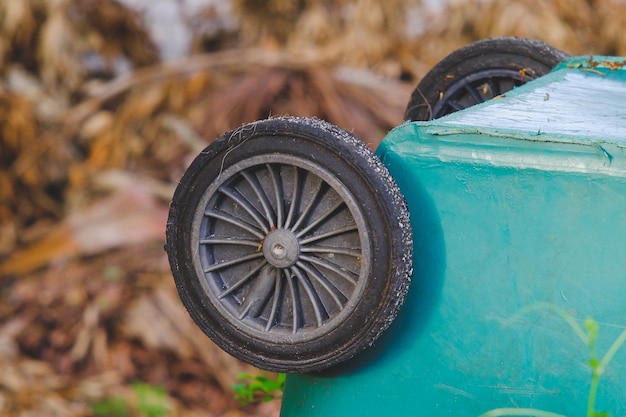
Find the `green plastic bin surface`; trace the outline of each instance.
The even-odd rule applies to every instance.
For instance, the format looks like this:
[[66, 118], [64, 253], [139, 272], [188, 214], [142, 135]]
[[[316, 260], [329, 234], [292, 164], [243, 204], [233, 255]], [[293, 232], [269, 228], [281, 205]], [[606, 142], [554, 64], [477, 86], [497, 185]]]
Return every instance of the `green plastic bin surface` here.
[[[435, 121], [404, 124], [388, 134], [377, 151], [404, 193], [410, 209], [415, 242], [413, 281], [407, 300], [395, 322], [376, 344], [340, 367], [319, 374], [287, 376], [282, 409], [282, 417], [337, 416], [477, 416], [493, 408], [513, 407], [538, 408], [574, 417], [585, 415], [590, 382], [587, 347], [563, 318], [551, 310], [552, 306], [565, 310], [581, 325], [586, 317], [593, 317], [601, 326], [596, 348], [600, 358], [626, 326], [626, 72], [621, 58], [581, 57], [569, 60], [549, 74], [493, 100]], [[614, 416], [626, 416], [626, 347], [617, 353], [600, 381], [596, 406]], [[505, 322], [521, 309], [541, 306], [510, 323]]]

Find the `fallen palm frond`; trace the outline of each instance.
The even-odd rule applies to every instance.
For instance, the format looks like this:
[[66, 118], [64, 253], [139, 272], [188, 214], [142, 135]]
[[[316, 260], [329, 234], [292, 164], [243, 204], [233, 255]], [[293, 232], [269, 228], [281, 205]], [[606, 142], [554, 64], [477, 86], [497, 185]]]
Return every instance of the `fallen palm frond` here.
[[290, 115], [322, 118], [353, 132], [374, 149], [386, 132], [401, 122], [401, 115], [410, 91], [407, 87], [397, 82], [383, 79], [369, 72], [346, 68], [334, 69], [313, 63], [305, 65], [286, 63], [261, 68], [257, 66], [257, 71], [243, 73], [237, 77], [237, 81], [214, 91], [206, 101], [204, 117], [200, 122], [200, 130], [210, 137], [215, 137], [226, 131], [252, 121], [277, 115]]

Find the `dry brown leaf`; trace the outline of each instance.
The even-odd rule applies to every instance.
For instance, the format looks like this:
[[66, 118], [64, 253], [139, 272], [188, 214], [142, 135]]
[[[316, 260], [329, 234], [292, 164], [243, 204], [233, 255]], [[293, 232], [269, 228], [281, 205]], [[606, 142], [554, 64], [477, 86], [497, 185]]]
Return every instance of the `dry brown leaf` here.
[[249, 365], [245, 365], [220, 349], [195, 325], [182, 305], [171, 282], [157, 289], [154, 293], [148, 294], [135, 301], [129, 310], [125, 319], [124, 330], [127, 335], [138, 338], [147, 346], [153, 349], [163, 349], [176, 352], [179, 357], [184, 358], [199, 357], [203, 362], [207, 371], [218, 381], [222, 390], [228, 392], [232, 384], [236, 382], [236, 375], [241, 372], [255, 372]]
[[620, 0], [540, 0], [513, 0], [506, 2], [494, 0], [476, 2], [469, 0], [451, 3], [443, 14], [434, 15], [426, 19], [429, 23], [422, 35], [413, 42], [415, 54], [432, 66], [450, 52], [470, 42], [487, 37], [514, 35], [540, 39], [572, 55], [605, 54], [611, 55], [626, 50], [626, 39], [620, 33], [626, 14], [626, 3]]
[[38, 47], [38, 56], [41, 68], [41, 75], [46, 87], [57, 92], [60, 86], [67, 86], [71, 91], [77, 89], [85, 75], [85, 70], [80, 61], [80, 57], [85, 51], [80, 38], [66, 16], [67, 0], [63, 0], [51, 8], [50, 15], [41, 28]]
[[115, 116], [112, 111], [101, 110], [87, 118], [81, 127], [79, 134], [81, 138], [88, 141], [103, 134], [106, 131], [111, 129], [115, 121]]
[[68, 13], [73, 19], [78, 30], [83, 38], [87, 39], [92, 50], [99, 51], [108, 62], [104, 63], [109, 67], [102, 69], [111, 72], [116, 72], [113, 68], [115, 61], [123, 57], [131, 61], [136, 68], [157, 64], [158, 60], [158, 51], [148, 34], [144, 26], [140, 14], [130, 8], [123, 2], [112, 0], [73, 0], [70, 5]]
[[0, 63], [4, 64], [6, 60], [13, 51], [27, 51], [38, 28], [33, 11], [36, 8], [30, 0], [23, 0], [21, 1], [6, 1], [0, 2]]
[[157, 201], [149, 182], [145, 183], [135, 177], [132, 182], [106, 198], [95, 202], [90, 206], [72, 213], [48, 235], [28, 248], [15, 254], [0, 264], [0, 276], [17, 275], [29, 272], [55, 261], [83, 255], [91, 255], [127, 245], [134, 245], [153, 240], [164, 240], [164, 227], [167, 216], [167, 207]]
[[195, 352], [183, 331], [191, 328], [188, 317], [178, 299], [160, 291], [156, 293], [145, 295], [134, 302], [129, 308], [124, 321], [124, 331], [130, 338], [138, 338], [148, 349], [158, 349], [169, 350], [176, 353], [181, 358], [189, 359]]

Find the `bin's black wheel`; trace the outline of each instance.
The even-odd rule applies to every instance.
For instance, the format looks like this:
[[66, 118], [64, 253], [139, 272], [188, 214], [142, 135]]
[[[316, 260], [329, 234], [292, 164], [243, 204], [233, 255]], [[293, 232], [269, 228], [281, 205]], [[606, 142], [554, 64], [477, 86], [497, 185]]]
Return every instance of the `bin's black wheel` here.
[[372, 343], [394, 318], [407, 290], [412, 271], [412, 235], [405, 201], [392, 178], [380, 161], [360, 140], [331, 124], [315, 119], [280, 117], [252, 123], [226, 134], [211, 144], [195, 159], [182, 178], [171, 203], [166, 235], [166, 250], [181, 299], [198, 326], [225, 351], [257, 367], [278, 372], [308, 372], [322, 369], [345, 360]]
[[503, 37], [482, 40], [468, 45], [453, 52], [436, 65], [432, 70], [425, 75], [413, 92], [404, 115], [405, 121], [421, 121], [435, 119], [482, 102], [507, 92], [514, 88], [547, 73], [559, 63], [567, 58], [566, 54], [538, 40], [514, 37]]

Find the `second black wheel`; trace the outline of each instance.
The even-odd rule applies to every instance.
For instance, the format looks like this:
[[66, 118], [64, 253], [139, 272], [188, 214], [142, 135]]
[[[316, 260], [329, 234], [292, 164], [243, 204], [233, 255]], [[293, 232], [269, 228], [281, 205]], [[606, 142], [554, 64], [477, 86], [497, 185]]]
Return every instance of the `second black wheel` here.
[[417, 121], [432, 120], [488, 100], [547, 73], [559, 63], [567, 58], [566, 54], [538, 40], [515, 37], [503, 37], [482, 40], [472, 43], [451, 53], [426, 74], [413, 92], [404, 115], [405, 121]]

